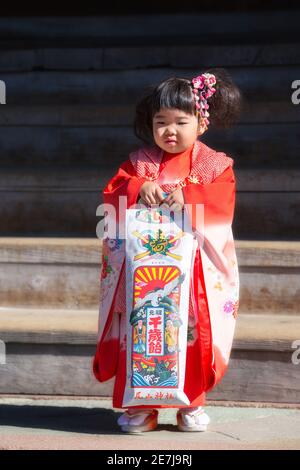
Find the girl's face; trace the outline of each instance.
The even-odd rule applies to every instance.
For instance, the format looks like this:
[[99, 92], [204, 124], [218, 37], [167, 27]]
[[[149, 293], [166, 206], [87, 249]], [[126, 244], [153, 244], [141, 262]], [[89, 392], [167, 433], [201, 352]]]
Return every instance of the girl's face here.
[[202, 135], [207, 128], [200, 123], [199, 124], [197, 116], [190, 114], [178, 109], [172, 109], [162, 108], [153, 116], [153, 136], [156, 144], [165, 151], [171, 153], [176, 153], [185, 151], [187, 148], [191, 147], [196, 140], [198, 135]]

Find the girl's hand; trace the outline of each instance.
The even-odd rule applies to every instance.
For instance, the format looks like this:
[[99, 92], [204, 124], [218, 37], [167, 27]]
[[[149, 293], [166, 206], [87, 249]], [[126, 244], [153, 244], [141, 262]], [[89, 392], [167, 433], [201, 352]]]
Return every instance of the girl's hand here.
[[145, 181], [142, 186], [141, 186], [140, 193], [139, 193], [141, 197], [146, 203], [150, 205], [153, 204], [159, 204], [163, 201], [164, 197], [163, 196], [163, 192], [159, 185], [157, 183], [150, 181]]
[[165, 203], [169, 206], [170, 210], [179, 211], [183, 210], [184, 204], [184, 198], [182, 190], [179, 186], [176, 190], [171, 193], [164, 199], [163, 203], [165, 204]]

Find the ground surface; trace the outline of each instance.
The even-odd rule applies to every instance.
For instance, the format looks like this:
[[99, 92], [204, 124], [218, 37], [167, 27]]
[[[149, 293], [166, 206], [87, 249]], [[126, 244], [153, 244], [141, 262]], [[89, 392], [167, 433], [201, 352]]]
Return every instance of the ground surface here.
[[47, 397], [39, 398], [0, 397], [0, 449], [94, 449], [117, 450], [155, 449], [162, 450], [223, 449], [300, 449], [300, 410], [291, 406], [284, 408], [257, 405], [247, 406], [207, 406], [206, 410], [212, 420], [208, 432], [202, 433], [182, 433], [177, 430], [174, 409], [160, 411], [159, 425], [156, 431], [136, 436], [125, 434], [119, 431], [116, 421], [121, 411], [112, 409], [110, 400], [106, 399]]

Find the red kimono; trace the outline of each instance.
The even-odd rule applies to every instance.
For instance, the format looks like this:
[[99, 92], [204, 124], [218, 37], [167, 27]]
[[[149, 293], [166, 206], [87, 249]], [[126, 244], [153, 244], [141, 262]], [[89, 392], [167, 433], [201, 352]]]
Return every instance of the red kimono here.
[[[179, 183], [182, 189], [188, 214], [199, 243], [194, 261], [189, 306], [188, 338], [186, 360], [184, 391], [190, 402], [190, 407], [203, 405], [205, 401], [205, 393], [216, 385], [225, 373], [228, 365], [238, 307], [239, 289], [238, 269], [231, 226], [233, 218], [235, 202], [235, 177], [232, 169], [233, 160], [221, 152], [215, 151], [197, 140], [194, 145], [182, 153], [174, 154], [164, 152], [158, 147], [145, 147], [131, 154], [129, 159], [121, 165], [117, 173], [109, 182], [104, 190], [104, 202], [112, 204], [116, 208], [117, 218], [120, 201], [119, 196], [127, 196], [127, 208], [138, 202], [140, 188], [145, 181], [150, 180], [157, 182], [165, 192], [170, 193]], [[98, 342], [93, 364], [94, 375], [101, 382], [116, 376], [113, 397], [113, 407], [122, 408], [126, 376], [126, 288], [124, 250], [120, 241], [104, 239], [103, 244]], [[197, 202], [204, 205], [204, 230], [198, 224], [194, 207]], [[152, 407], [175, 407], [175, 405], [158, 404]], [[125, 222], [120, 213], [119, 225]]]

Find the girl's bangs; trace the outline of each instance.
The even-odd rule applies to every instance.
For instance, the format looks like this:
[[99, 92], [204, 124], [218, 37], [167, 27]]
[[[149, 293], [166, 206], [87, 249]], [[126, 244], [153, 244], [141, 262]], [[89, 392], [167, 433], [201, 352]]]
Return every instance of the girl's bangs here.
[[154, 116], [159, 110], [163, 108], [172, 109], [179, 109], [187, 113], [191, 114], [195, 114], [195, 106], [189, 85], [186, 83], [177, 81], [172, 83], [167, 82], [159, 89], [153, 97], [152, 108], [152, 116]]

